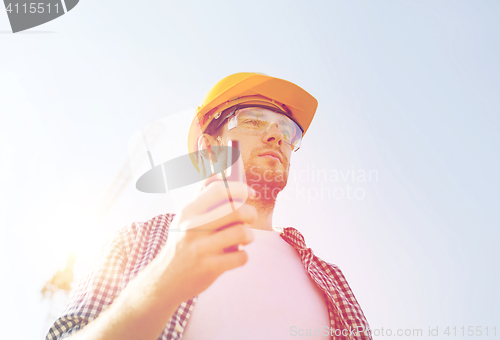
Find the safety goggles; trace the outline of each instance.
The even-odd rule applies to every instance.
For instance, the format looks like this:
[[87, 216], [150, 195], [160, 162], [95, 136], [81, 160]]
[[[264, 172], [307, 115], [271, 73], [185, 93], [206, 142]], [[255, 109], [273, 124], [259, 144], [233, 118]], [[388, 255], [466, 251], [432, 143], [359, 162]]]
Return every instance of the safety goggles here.
[[262, 134], [268, 132], [275, 124], [283, 136], [283, 141], [290, 146], [293, 151], [297, 151], [300, 147], [303, 131], [299, 124], [285, 114], [279, 113], [266, 108], [258, 107], [247, 107], [234, 110], [227, 116], [228, 120], [228, 130], [230, 130], [237, 127], [243, 129], [246, 133], [253, 134]]

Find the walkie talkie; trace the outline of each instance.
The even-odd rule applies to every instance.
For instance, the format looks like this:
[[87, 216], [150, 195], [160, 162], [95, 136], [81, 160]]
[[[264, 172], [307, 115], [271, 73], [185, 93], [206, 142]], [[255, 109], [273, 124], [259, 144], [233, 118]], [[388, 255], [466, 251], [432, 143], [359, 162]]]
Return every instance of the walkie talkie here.
[[[228, 146], [227, 164], [230, 165], [227, 169], [227, 176], [225, 176], [223, 172], [221, 172], [226, 186], [228, 195], [230, 200], [233, 211], [235, 210], [231, 195], [230, 194], [228, 185], [226, 181], [233, 181], [244, 182], [243, 165], [241, 156], [240, 151], [240, 142], [238, 141], [232, 140], [228, 142]], [[226, 253], [238, 251], [240, 245], [234, 245], [223, 249]], [[225, 227], [230, 227], [229, 225]]]
[[240, 141], [232, 140], [228, 142], [229, 149], [228, 147], [228, 155], [227, 164], [231, 166], [228, 167], [227, 181], [235, 181], [242, 182], [244, 181], [243, 172], [243, 168], [241, 156], [240, 151]]

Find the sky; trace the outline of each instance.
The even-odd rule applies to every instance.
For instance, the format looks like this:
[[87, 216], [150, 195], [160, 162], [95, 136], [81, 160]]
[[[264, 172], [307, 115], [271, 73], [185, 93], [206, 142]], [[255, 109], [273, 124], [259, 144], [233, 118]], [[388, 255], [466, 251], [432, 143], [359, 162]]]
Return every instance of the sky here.
[[[138, 131], [177, 115], [190, 115], [213, 84], [231, 73], [260, 72], [296, 83], [317, 98], [319, 105], [314, 119], [291, 163], [291, 180], [278, 199], [273, 224], [298, 228], [318, 257], [340, 266], [378, 339], [390, 338], [380, 330], [422, 329], [424, 334], [438, 326], [438, 338], [450, 338], [443, 333], [446, 327], [479, 327], [485, 338], [485, 326], [500, 332], [500, 256], [499, 207], [500, 96], [500, 2], [491, 0], [467, 1], [292, 1], [212, 2], [149, 1], [133, 6], [115, 0], [103, 1], [82, 0], [70, 13], [44, 25], [12, 35], [6, 12], [0, 12], [0, 212], [1, 216], [0, 265], [4, 268], [0, 287], [2, 335], [10, 339], [41, 339], [60, 310], [65, 295], [56, 296], [53, 302], [41, 297], [40, 290], [73, 252], [78, 254], [74, 277], [78, 278], [112, 232], [132, 222], [145, 220], [157, 214], [175, 211], [172, 195], [144, 194], [135, 189], [134, 147]], [[115, 179], [124, 177], [131, 176], [117, 200], [103, 217], [99, 212]], [[152, 147], [153, 158], [162, 160], [171, 147], [160, 141]]]

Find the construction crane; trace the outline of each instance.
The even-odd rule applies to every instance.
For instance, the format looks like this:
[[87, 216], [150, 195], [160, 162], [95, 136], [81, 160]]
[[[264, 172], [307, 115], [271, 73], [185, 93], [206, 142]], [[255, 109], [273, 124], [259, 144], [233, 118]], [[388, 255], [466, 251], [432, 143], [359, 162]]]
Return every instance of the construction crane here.
[[[144, 149], [148, 151], [149, 160], [151, 158], [150, 147], [154, 146], [166, 129], [166, 126], [160, 122], [149, 125], [141, 131], [143, 138], [142, 140], [137, 140], [135, 145], [130, 148], [129, 158], [124, 162], [111, 182], [102, 198], [96, 207], [95, 211], [98, 221], [102, 221], [111, 209], [129, 183], [132, 177], [132, 168], [137, 164], [143, 161], [144, 157]], [[73, 271], [74, 266], [77, 259], [75, 254], [70, 254], [67, 259], [65, 269], [57, 271], [47, 283], [43, 287], [41, 291], [42, 299], [49, 299], [49, 304], [44, 331], [48, 328], [61, 311], [61, 306], [55, 305], [54, 300], [56, 296], [63, 296], [64, 302], [68, 299], [72, 286], [74, 276]]]
[[[54, 306], [55, 295], [63, 295], [62, 297], [65, 301], [69, 297], [69, 293], [71, 288], [71, 284], [73, 280], [73, 270], [76, 258], [76, 254], [70, 254], [67, 259], [65, 268], [56, 272], [52, 277], [44, 286], [41, 291], [42, 299], [48, 299], [49, 305], [45, 321], [45, 325], [48, 326], [57, 315], [55, 314], [60, 312], [60, 306]], [[43, 333], [47, 330], [44, 326]]]

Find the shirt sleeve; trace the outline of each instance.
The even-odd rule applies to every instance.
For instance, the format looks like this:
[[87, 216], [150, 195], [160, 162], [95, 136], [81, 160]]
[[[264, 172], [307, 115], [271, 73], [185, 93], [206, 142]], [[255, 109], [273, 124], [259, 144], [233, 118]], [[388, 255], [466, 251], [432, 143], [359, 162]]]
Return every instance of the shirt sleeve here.
[[71, 334], [76, 332], [84, 327], [110, 305], [118, 295], [122, 289], [122, 277], [126, 265], [127, 259], [123, 244], [123, 230], [114, 235], [111, 240], [106, 243], [93, 266], [92, 265], [71, 295], [65, 309], [57, 320], [52, 325], [46, 337], [46, 340], [64, 339]]
[[333, 278], [336, 283], [335, 287], [330, 287], [330, 290], [335, 298], [343, 319], [345, 320], [349, 331], [349, 336], [361, 340], [372, 340], [371, 331], [366, 318], [345, 277], [338, 266], [320, 260], [322, 263], [323, 269]]

